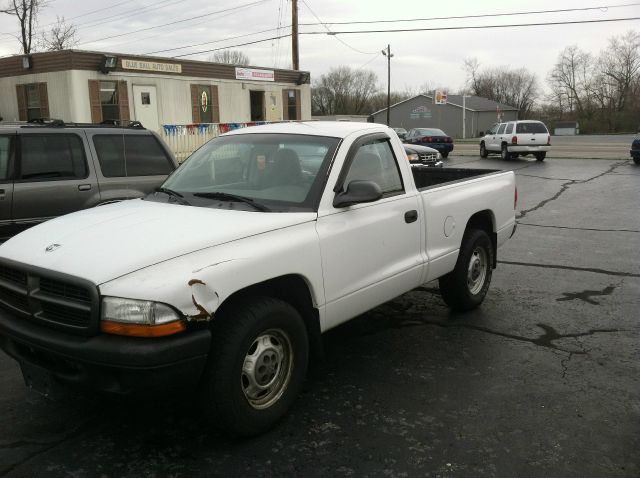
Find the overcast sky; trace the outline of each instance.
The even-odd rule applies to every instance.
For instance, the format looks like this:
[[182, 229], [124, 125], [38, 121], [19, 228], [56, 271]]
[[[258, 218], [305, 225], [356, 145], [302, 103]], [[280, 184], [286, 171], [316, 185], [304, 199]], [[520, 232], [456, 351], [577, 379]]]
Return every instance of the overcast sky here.
[[[563, 47], [575, 44], [596, 56], [605, 48], [609, 39], [630, 30], [640, 31], [640, 20], [566, 25], [403, 32], [357, 33], [330, 35], [326, 32], [455, 27], [559, 22], [640, 17], [640, 2], [617, 0], [542, 0], [534, 1], [456, 0], [440, 1], [410, 0], [390, 1], [368, 0], [298, 0], [300, 32], [324, 32], [320, 34], [301, 34], [300, 39], [300, 68], [311, 72], [312, 80], [335, 66], [342, 65], [373, 70], [380, 78], [380, 86], [386, 89], [386, 59], [380, 52], [390, 43], [392, 54], [392, 90], [416, 89], [426, 82], [433, 86], [443, 86], [455, 91], [464, 86], [466, 76], [463, 66], [464, 58], [477, 58], [482, 67], [505, 65], [514, 68], [525, 67], [537, 73], [541, 86]], [[205, 60], [212, 54], [208, 50], [290, 34], [291, 0], [238, 0], [234, 2], [185, 0], [82, 0], [50, 0], [39, 16], [39, 27], [44, 30], [59, 16], [78, 26], [78, 42], [76, 49], [142, 54], [167, 57], [197, 53], [183, 58]], [[291, 37], [234, 48], [244, 51], [255, 66], [289, 68], [291, 63]], [[20, 44], [9, 34], [18, 32], [17, 18], [0, 13], [0, 56], [20, 53]], [[582, 9], [599, 7], [591, 10], [512, 15], [503, 14], [565, 9]], [[425, 19], [425, 20], [366, 24], [353, 22]], [[498, 15], [463, 19], [432, 19], [438, 17]]]

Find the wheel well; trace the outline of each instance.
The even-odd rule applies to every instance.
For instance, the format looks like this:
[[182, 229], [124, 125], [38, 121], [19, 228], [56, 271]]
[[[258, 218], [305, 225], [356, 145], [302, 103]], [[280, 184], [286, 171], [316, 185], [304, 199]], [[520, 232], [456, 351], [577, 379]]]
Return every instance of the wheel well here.
[[477, 229], [484, 230], [491, 240], [493, 251], [493, 262], [492, 267], [496, 269], [497, 263], [497, 236], [494, 225], [495, 223], [492, 212], [488, 210], [480, 211], [472, 215], [467, 223], [465, 230], [465, 234], [472, 229]]
[[322, 357], [323, 353], [319, 314], [318, 309], [314, 306], [309, 287], [304, 278], [298, 275], [291, 274], [275, 278], [249, 286], [234, 293], [224, 301], [214, 315], [223, 314], [226, 308], [235, 303], [248, 301], [251, 297], [262, 296], [276, 298], [288, 303], [298, 311], [304, 322], [307, 329], [311, 354], [316, 357]]

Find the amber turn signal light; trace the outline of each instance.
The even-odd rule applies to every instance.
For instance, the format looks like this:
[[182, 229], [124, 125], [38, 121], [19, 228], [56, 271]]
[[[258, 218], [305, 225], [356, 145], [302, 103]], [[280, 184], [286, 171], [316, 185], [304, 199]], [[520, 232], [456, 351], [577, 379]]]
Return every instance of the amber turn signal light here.
[[107, 321], [103, 320], [101, 323], [101, 331], [109, 334], [140, 337], [161, 337], [175, 334], [186, 330], [186, 324], [182, 321], [175, 321], [167, 323], [154, 325], [146, 325]]

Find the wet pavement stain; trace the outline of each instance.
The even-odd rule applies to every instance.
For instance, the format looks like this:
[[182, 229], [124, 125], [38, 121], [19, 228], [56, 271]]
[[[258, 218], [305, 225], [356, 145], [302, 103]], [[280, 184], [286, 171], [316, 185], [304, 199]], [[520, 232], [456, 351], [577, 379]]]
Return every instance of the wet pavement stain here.
[[602, 290], [585, 290], [581, 292], [564, 292], [561, 294], [565, 297], [558, 298], [555, 300], [559, 302], [575, 300], [581, 300], [587, 303], [594, 305], [599, 305], [601, 303], [591, 298], [593, 297], [600, 296], [608, 296], [612, 294], [619, 285], [612, 285], [608, 286]]

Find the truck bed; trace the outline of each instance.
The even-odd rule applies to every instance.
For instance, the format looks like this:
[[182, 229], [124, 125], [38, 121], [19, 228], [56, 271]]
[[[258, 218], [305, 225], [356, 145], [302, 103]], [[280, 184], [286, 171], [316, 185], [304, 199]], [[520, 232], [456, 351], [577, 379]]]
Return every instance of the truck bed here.
[[416, 186], [418, 190], [423, 190], [428, 188], [446, 183], [462, 181], [474, 177], [502, 172], [501, 170], [487, 169], [446, 168], [411, 167]]

